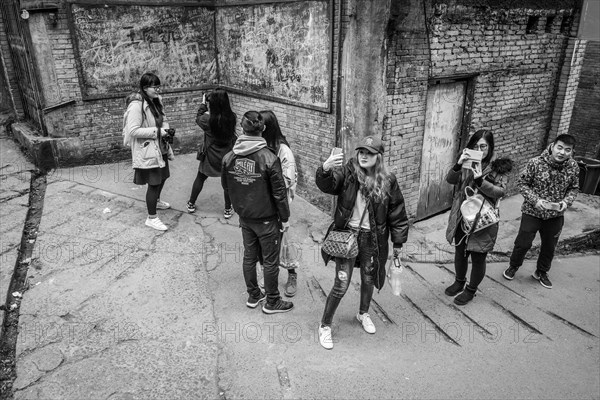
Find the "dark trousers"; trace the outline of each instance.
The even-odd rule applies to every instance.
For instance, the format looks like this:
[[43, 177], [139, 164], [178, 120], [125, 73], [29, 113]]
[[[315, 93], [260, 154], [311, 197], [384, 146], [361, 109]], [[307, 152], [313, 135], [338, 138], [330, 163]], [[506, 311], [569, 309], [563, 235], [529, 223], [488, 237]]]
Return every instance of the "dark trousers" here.
[[148, 184], [146, 195], [146, 202], [148, 214], [152, 216], [157, 214], [157, 203], [161, 193], [164, 186], [165, 181], [162, 181], [162, 183], [158, 185], [152, 185]]
[[[192, 190], [189, 201], [190, 203], [195, 204], [196, 201], [203, 188], [205, 182], [208, 176], [200, 172], [198, 172], [192, 187]], [[224, 196], [225, 208], [228, 209], [232, 208], [231, 201], [228, 192], [224, 192]]]
[[545, 220], [531, 216], [523, 213], [518, 234], [515, 240], [513, 251], [510, 260], [510, 266], [518, 268], [523, 264], [523, 261], [538, 231], [540, 232], [541, 245], [540, 252], [537, 261], [537, 270], [547, 272], [550, 270], [555, 250], [564, 222], [564, 216], [554, 218]]
[[259, 222], [251, 222], [245, 221], [240, 218], [240, 223], [244, 245], [243, 272], [248, 294], [256, 298], [260, 296], [260, 289], [258, 285], [256, 266], [260, 254], [263, 260], [264, 284], [268, 304], [274, 304], [281, 298], [278, 288], [279, 262], [280, 242], [280, 228], [278, 220], [274, 220]]
[[465, 239], [462, 239], [465, 234], [459, 222], [456, 230], [455, 237], [455, 243], [462, 243], [455, 248], [455, 257], [454, 261], [455, 267], [455, 276], [456, 280], [465, 281], [468, 268], [468, 258], [470, 254], [472, 265], [469, 286], [476, 289], [485, 276], [486, 268], [486, 262], [487, 252], [482, 253], [471, 251], [466, 251]]
[[374, 268], [374, 258], [376, 254], [372, 244], [371, 232], [361, 230], [358, 235], [358, 239], [359, 253], [357, 257], [348, 259], [340, 258], [335, 257], [336, 267], [336, 275], [333, 287], [327, 298], [325, 307], [321, 322], [322, 326], [331, 326], [334, 314], [341, 300], [347, 291], [350, 284], [353, 271], [356, 263], [360, 269], [361, 279], [359, 312], [362, 314], [368, 312], [374, 289], [374, 276], [376, 272]]

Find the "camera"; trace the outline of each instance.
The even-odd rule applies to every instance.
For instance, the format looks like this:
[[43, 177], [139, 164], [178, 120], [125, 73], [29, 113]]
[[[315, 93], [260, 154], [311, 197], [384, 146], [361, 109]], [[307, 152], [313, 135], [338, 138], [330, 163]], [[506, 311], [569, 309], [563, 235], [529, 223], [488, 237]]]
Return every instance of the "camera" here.
[[164, 136], [162, 138], [166, 143], [173, 144], [175, 133], [175, 129], [173, 128], [169, 128], [164, 130], [168, 134]]

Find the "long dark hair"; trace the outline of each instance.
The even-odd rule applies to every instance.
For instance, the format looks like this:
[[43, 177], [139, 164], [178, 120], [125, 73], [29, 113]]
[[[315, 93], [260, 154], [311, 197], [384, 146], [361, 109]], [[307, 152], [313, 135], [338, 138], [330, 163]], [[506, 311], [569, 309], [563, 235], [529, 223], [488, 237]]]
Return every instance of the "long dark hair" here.
[[151, 99], [144, 90], [151, 86], [160, 86], [161, 84], [160, 79], [155, 74], [151, 73], [145, 73], [140, 79], [140, 92], [144, 101], [148, 102], [150, 106], [150, 109], [155, 119], [158, 120], [160, 115], [164, 115], [163, 106], [159, 98]]
[[359, 184], [359, 189], [365, 198], [371, 197], [378, 201], [383, 201], [384, 197], [389, 194], [390, 184], [390, 174], [385, 165], [382, 154], [376, 154], [376, 163], [371, 175], [368, 174], [366, 170], [361, 167], [358, 160], [359, 154], [358, 149], [355, 154], [355, 158], [351, 161], [354, 166]]
[[231, 109], [228, 95], [226, 91], [220, 88], [217, 88], [208, 95], [206, 100], [210, 103], [209, 112], [209, 125], [212, 133], [218, 141], [229, 142], [235, 137], [236, 115]]
[[272, 148], [275, 152], [279, 151], [280, 144], [282, 143], [290, 147], [288, 142], [286, 138], [282, 133], [276, 116], [273, 111], [269, 110], [260, 111], [260, 115], [262, 116], [265, 127], [262, 135], [266, 142], [268, 147]]
[[487, 142], [488, 146], [488, 152], [486, 156], [482, 161], [482, 164], [488, 164], [492, 158], [494, 153], [494, 138], [493, 134], [490, 130], [480, 129], [473, 134], [467, 143], [466, 148], [470, 149], [474, 149], [474, 148], [478, 141], [482, 138]]

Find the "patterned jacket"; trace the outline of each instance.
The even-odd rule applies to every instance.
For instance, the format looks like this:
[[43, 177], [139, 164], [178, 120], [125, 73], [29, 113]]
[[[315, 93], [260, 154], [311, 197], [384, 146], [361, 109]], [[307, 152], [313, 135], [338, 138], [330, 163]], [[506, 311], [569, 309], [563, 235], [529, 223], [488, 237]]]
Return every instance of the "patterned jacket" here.
[[545, 220], [557, 217], [563, 215], [564, 211], [560, 212], [555, 210], [538, 210], [535, 206], [538, 200], [543, 199], [552, 202], [556, 202], [565, 201], [568, 206], [572, 205], [578, 193], [579, 181], [579, 168], [577, 162], [572, 158], [560, 163], [553, 161], [549, 147], [539, 156], [535, 157], [528, 162], [525, 169], [519, 178], [517, 182], [520, 193], [524, 196], [524, 201], [521, 209], [522, 213], [536, 217]]

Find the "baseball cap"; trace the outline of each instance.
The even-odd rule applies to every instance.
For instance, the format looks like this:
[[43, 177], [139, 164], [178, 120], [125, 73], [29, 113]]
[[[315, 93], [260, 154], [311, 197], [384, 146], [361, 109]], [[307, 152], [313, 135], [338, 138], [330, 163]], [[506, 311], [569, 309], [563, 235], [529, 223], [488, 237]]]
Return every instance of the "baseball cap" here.
[[360, 141], [355, 150], [364, 149], [368, 151], [373, 154], [378, 154], [376, 153], [383, 154], [384, 152], [384, 147], [382, 141], [378, 137], [372, 136], [367, 136]]

